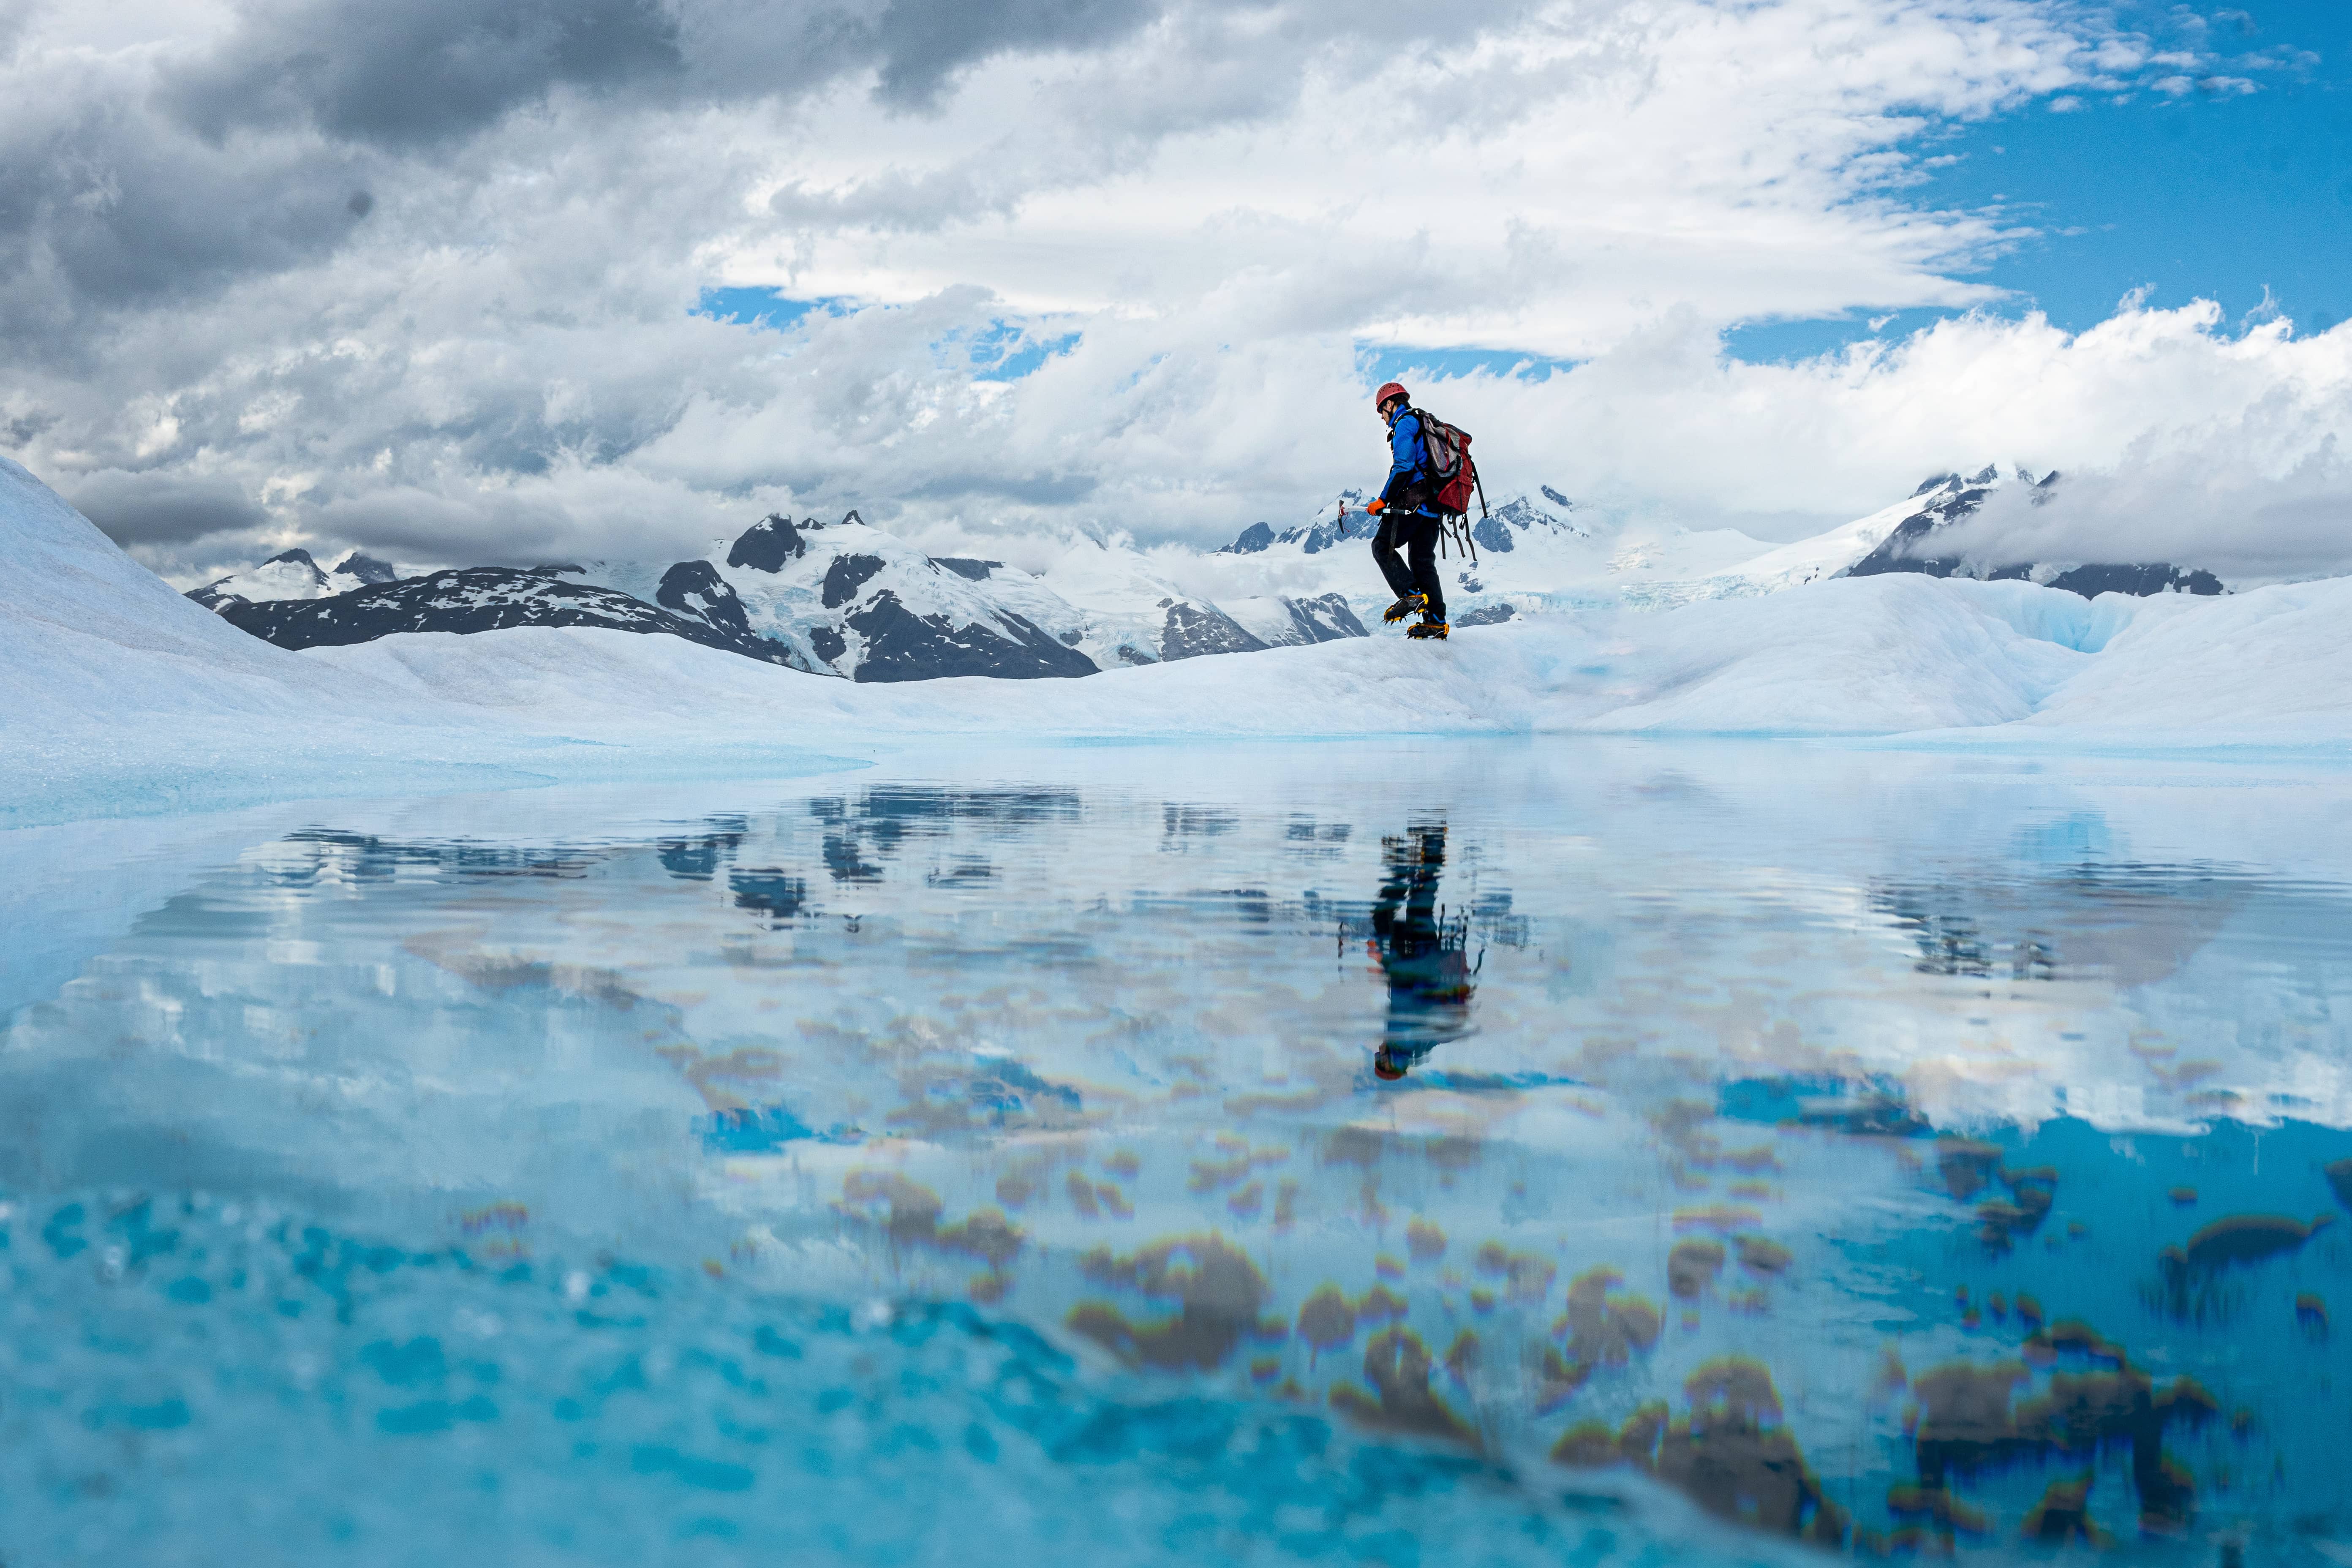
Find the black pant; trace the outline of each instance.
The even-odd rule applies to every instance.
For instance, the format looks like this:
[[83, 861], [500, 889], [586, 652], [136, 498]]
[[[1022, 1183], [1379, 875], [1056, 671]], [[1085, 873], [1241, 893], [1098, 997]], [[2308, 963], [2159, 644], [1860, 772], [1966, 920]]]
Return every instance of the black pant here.
[[[1435, 562], [1441, 524], [1437, 517], [1417, 512], [1383, 513], [1370, 546], [1376, 562], [1392, 591], [1401, 598], [1416, 592], [1427, 595], [1427, 615], [1437, 621], [1445, 619], [1442, 579]], [[1400, 544], [1408, 552], [1411, 569], [1398, 552]]]

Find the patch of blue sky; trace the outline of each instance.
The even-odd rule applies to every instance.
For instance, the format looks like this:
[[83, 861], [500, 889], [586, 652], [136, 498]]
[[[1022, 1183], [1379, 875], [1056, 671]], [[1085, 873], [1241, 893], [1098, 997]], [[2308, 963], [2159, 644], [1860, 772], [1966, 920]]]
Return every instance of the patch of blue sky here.
[[1572, 369], [1580, 362], [1519, 351], [1469, 348], [1408, 347], [1359, 343], [1356, 350], [1356, 367], [1370, 385], [1390, 381], [1456, 379], [1478, 374], [1534, 380]]
[[[1724, 333], [1725, 352], [1730, 358], [1750, 363], [1783, 363], [1813, 359], [1840, 352], [1864, 339], [1893, 342], [1959, 312], [1930, 308], [1856, 315], [1851, 318], [1746, 322]], [[2012, 312], [1997, 309], [1991, 313], [2005, 314]]]
[[[2283, 312], [2305, 333], [2323, 332], [2352, 314], [2352, 6], [2342, 0], [2252, 0], [2202, 16], [2142, 0], [2118, 6], [2118, 19], [2168, 48], [2197, 44], [2224, 62], [2210, 73], [2136, 85], [2128, 93], [2068, 93], [1985, 121], [1945, 127], [1914, 145], [1928, 178], [1908, 198], [1925, 209], [1984, 211], [2033, 234], [1963, 277], [2009, 291], [1995, 313], [2018, 317], [2037, 309], [2064, 331], [2082, 331], [2111, 317], [2123, 299], [2145, 289], [2148, 305], [2172, 309], [2200, 298], [2217, 300], [2233, 331]], [[1853, 311], [1832, 320], [1746, 324], [1727, 336], [1727, 350], [1740, 360], [1767, 363], [1832, 351], [1872, 335], [1905, 334], [1951, 310]]]
[[1014, 382], [1034, 373], [1053, 357], [1069, 353], [1079, 343], [1081, 333], [1070, 332], [1051, 336], [1034, 335], [1024, 326], [998, 320], [970, 340], [969, 356], [976, 381]]
[[765, 286], [731, 286], [703, 289], [689, 313], [758, 330], [785, 331], [813, 313], [840, 316], [853, 308], [848, 300], [834, 297], [798, 299], [788, 297], [780, 289]]

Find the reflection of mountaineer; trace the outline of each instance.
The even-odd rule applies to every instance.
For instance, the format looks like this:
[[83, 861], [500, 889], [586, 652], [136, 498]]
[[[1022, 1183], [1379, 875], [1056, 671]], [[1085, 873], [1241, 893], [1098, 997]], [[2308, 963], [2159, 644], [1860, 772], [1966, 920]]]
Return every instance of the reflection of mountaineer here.
[[1386, 975], [1391, 994], [1386, 1028], [1372, 1060], [1375, 1075], [1387, 1082], [1400, 1079], [1438, 1045], [1467, 1032], [1473, 973], [1465, 954], [1468, 916], [1448, 921], [1438, 913], [1437, 896], [1446, 845], [1446, 827], [1438, 825], [1412, 826], [1404, 836], [1383, 839], [1389, 871], [1371, 915], [1371, 950]]

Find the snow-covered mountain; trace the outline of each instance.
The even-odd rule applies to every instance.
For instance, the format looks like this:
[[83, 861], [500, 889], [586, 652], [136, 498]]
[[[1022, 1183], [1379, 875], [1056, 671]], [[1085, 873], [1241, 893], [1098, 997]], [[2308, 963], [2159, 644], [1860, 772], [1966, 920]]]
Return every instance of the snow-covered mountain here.
[[530, 571], [490, 567], [445, 571], [361, 588], [325, 598], [289, 598], [259, 604], [231, 598], [215, 611], [231, 624], [285, 649], [350, 646], [400, 633], [428, 632], [478, 633], [522, 626], [590, 626], [646, 634], [666, 634], [770, 663], [789, 664], [788, 650], [709, 614], [673, 613], [613, 589], [563, 579], [544, 569]]
[[[2030, 486], [2038, 499], [2053, 496], [2057, 475], [2003, 474], [1990, 465], [1965, 479], [1956, 472], [1934, 475], [1901, 501], [1807, 539], [1776, 546], [1731, 530], [1703, 531], [1594, 519], [1549, 486], [1503, 502], [1472, 524], [1476, 560], [1450, 555], [1445, 561], [1450, 616], [1457, 626], [1490, 624], [1527, 613], [1606, 608], [1667, 609], [1701, 600], [1777, 593], [1843, 576], [1903, 573], [2032, 582], [2092, 597], [2109, 591], [2141, 596], [2159, 593], [2218, 594], [2224, 586], [2211, 573], [2161, 563], [1977, 563], [1937, 544], [1944, 531], [1975, 515], [1991, 492], [2008, 482]], [[1360, 610], [1386, 600], [1385, 589], [1364, 552], [1377, 521], [1362, 513], [1362, 495], [1349, 490], [1309, 524], [1277, 532], [1266, 522], [1254, 525], [1214, 556], [1262, 562], [1291, 581], [1310, 580], [1348, 593]]]
[[565, 574], [636, 597], [729, 633], [761, 639], [782, 649], [793, 668], [866, 681], [908, 680], [961, 675], [1020, 678], [1085, 676], [1098, 668], [1078, 647], [1075, 612], [1020, 574], [999, 582], [996, 563], [961, 560], [944, 564], [851, 513], [836, 525], [771, 516], [744, 531], [721, 561], [704, 559], [670, 563], [592, 561], [561, 569]]
[[1116, 540], [1077, 539], [1035, 581], [1078, 609], [1081, 644], [1102, 667], [1136, 666], [1222, 653], [1248, 652], [1367, 635], [1344, 593], [1292, 595], [1266, 591], [1280, 574], [1247, 574], [1225, 578], [1252, 591], [1210, 598], [1190, 590], [1169, 574], [1169, 562]]
[[[2004, 482], [1996, 467], [1989, 467], [1966, 479], [1955, 473], [1930, 478], [1914, 495], [1915, 510], [1898, 522], [1868, 555], [1852, 564], [1849, 573], [1859, 577], [1890, 572], [1916, 572], [1940, 577], [1959, 576], [1990, 580], [2027, 580], [2093, 598], [2107, 591], [2142, 596], [2171, 591], [2208, 596], [2223, 592], [2223, 584], [2210, 571], [2179, 568], [2168, 563], [2096, 563], [2046, 562], [1982, 563], [1948, 552], [1946, 531], [1976, 514], [1993, 489]], [[2013, 480], [2029, 487], [2032, 504], [2045, 504], [2060, 477], [2053, 472], [2036, 479], [2020, 469]]]
[[[1391, 596], [1366, 548], [1378, 523], [1351, 489], [1305, 522], [1279, 531], [1262, 521], [1214, 552], [1138, 548], [1123, 538], [1075, 538], [1034, 572], [982, 556], [937, 557], [849, 512], [838, 524], [772, 516], [751, 527], [719, 557], [683, 561], [593, 560], [520, 573], [489, 567], [394, 583], [385, 564], [354, 552], [330, 573], [297, 549], [189, 595], [256, 635], [291, 647], [356, 643], [397, 632], [486, 630], [521, 626], [594, 626], [670, 634], [811, 673], [883, 682], [970, 675], [1011, 679], [1057, 677], [1366, 636], [1365, 619]], [[1898, 573], [2029, 581], [2082, 595], [2222, 592], [2212, 574], [2158, 563], [1975, 563], [1945, 538], [2003, 484], [2029, 485], [2038, 504], [2057, 480], [1988, 467], [1971, 476], [1937, 474], [1902, 501], [1808, 539], [1776, 546], [1738, 532], [1600, 519], [1549, 486], [1507, 499], [1470, 524], [1472, 552], [1451, 541], [1443, 556], [1450, 619], [1466, 628], [1560, 611], [1671, 608], [1698, 601], [1775, 594], [1843, 576]]]
[[[1370, 542], [1379, 521], [1365, 510], [1366, 496], [1359, 489], [1343, 490], [1313, 523], [1297, 526], [1277, 533], [1263, 521], [1243, 531], [1234, 542], [1214, 552], [1221, 555], [1312, 556], [1335, 550], [1349, 541]], [[1539, 550], [1545, 542], [1564, 540], [1590, 544], [1593, 531], [1570, 519], [1575, 504], [1547, 486], [1541, 495], [1559, 510], [1554, 511], [1524, 494], [1505, 501], [1472, 524], [1472, 538], [1480, 551], [1511, 554], [1529, 541]]]
[[1087, 676], [1099, 669], [1366, 636], [1345, 595], [1255, 593], [1216, 603], [1184, 591], [1127, 543], [1075, 541], [1048, 580], [997, 560], [974, 557], [935, 558], [850, 512], [837, 525], [772, 516], [746, 530], [722, 558], [675, 562], [591, 561], [531, 569], [477, 568], [360, 586], [323, 573], [298, 550], [189, 595], [255, 635], [289, 648], [348, 645], [403, 632], [473, 632], [524, 626], [591, 626], [671, 635], [813, 673], [873, 682], [970, 675], [1013, 679]]
[[395, 582], [400, 574], [394, 565], [354, 550], [332, 569], [321, 569], [307, 551], [297, 547], [187, 593], [186, 596], [215, 612], [233, 603], [260, 604], [289, 600], [311, 600], [346, 594], [366, 586]]

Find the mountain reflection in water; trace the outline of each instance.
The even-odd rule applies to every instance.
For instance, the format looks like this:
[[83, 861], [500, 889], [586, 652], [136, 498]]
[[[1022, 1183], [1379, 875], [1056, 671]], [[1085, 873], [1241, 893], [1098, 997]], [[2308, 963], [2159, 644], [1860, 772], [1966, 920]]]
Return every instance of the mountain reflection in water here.
[[[1743, 765], [1495, 752], [1454, 773], [1341, 786], [1328, 766], [1248, 786], [1218, 770], [704, 791], [690, 814], [594, 797], [334, 808], [178, 876], [0, 1034], [0, 1266], [20, 1338], [0, 1361], [0, 1552], [129, 1552], [160, 1528], [232, 1542], [267, 1518], [289, 1559], [763, 1560], [782, 1547], [928, 1561], [965, 1541], [950, 1518], [1015, 1493], [1150, 1526], [1087, 1525], [1089, 1553], [1403, 1561], [1401, 1540], [1490, 1561], [1742, 1561], [1739, 1532], [1857, 1552], [2005, 1556], [2072, 1542], [2198, 1562], [2327, 1562], [2352, 1535], [2343, 1300], [2352, 1293], [2347, 893], [2187, 782], [2168, 812], [2096, 775], [1994, 779], [1880, 760], [1747, 795]], [[415, 1539], [322, 1480], [376, 1469], [447, 1528]], [[264, 1453], [301, 1505], [262, 1502]], [[1059, 1539], [1024, 1514], [1004, 1542]], [[2305, 779], [2277, 810], [2316, 810]]]

